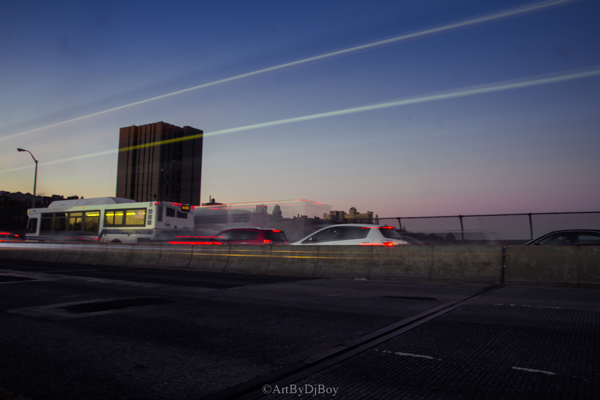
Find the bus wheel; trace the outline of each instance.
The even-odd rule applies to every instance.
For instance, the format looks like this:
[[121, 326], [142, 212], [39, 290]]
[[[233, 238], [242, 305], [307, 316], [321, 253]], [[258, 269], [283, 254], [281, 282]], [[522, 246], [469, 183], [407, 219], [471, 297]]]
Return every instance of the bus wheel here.
[[111, 243], [121, 243], [121, 241], [117, 239], [114, 240], [113, 239]]

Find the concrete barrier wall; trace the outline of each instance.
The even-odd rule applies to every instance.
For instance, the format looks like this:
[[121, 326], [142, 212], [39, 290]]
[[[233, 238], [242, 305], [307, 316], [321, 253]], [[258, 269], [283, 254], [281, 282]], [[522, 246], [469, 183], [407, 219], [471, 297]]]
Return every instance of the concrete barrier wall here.
[[37, 248], [35, 252], [34, 250], [31, 255], [32, 259], [27, 255], [23, 254], [21, 259], [25, 259], [23, 257], [27, 257], [26, 259], [31, 259], [39, 261], [56, 262], [59, 258], [65, 246], [61, 244], [55, 243], [44, 243], [41, 245], [41, 249]]
[[600, 286], [600, 246], [588, 246], [584, 247], [579, 247], [578, 251], [579, 261], [579, 276], [578, 285], [583, 286], [591, 285]]
[[506, 246], [506, 262], [505, 283], [510, 284], [535, 284], [579, 286], [586, 285], [600, 285], [600, 252], [598, 246]]
[[482, 283], [499, 283], [502, 277], [502, 246], [492, 245], [454, 245], [450, 246], [434, 246], [432, 251], [433, 255], [431, 280], [436, 281], [452, 281]]
[[132, 255], [135, 246], [131, 244], [114, 244], [110, 243], [112, 244], [107, 244], [106, 252], [103, 258], [102, 257], [101, 265], [110, 266], [127, 266], [128, 263]]
[[86, 245], [83, 249], [82, 253], [78, 261], [79, 264], [102, 265], [103, 261], [108, 249], [112, 247], [112, 245], [102, 243], [98, 243], [93, 245]]
[[0, 259], [11, 260], [18, 260], [21, 258], [22, 254], [26, 253], [31, 250], [26, 246], [29, 244], [23, 243], [3, 243], [0, 247]]
[[224, 272], [225, 269], [229, 261], [230, 250], [230, 246], [218, 245], [202, 245], [198, 246], [189, 246], [193, 248], [190, 261], [188, 265], [188, 269], [203, 271], [220, 272]]
[[192, 256], [193, 246], [186, 246], [188, 245], [179, 246], [163, 245], [161, 248], [161, 255], [159, 260], [156, 266], [157, 268], [174, 269], [187, 269], [191, 261]]
[[155, 267], [158, 263], [161, 257], [161, 248], [162, 244], [138, 244], [132, 248], [131, 256], [127, 262], [127, 267], [145, 267], [150, 268]]
[[[341, 278], [460, 282], [465, 283], [496, 283], [502, 280], [503, 247], [499, 245], [403, 246], [390, 247], [374, 246], [228, 246], [206, 245], [195, 246], [177, 245], [85, 244], [23, 243], [12, 246], [0, 247], [0, 258], [103, 265], [112, 266], [146, 267], [221, 272], [327, 278]], [[600, 247], [506, 246], [504, 280], [506, 284], [519, 284], [566, 285], [575, 286], [600, 285]]]
[[77, 243], [73, 244], [69, 244], [62, 247], [64, 247], [57, 258], [57, 262], [66, 263], [78, 263], [79, 260], [86, 246], [85, 244], [81, 243]]
[[234, 246], [229, 246], [229, 250], [228, 261], [224, 270], [227, 272], [238, 273], [261, 274], [265, 274], [271, 260], [271, 252], [273, 246], [243, 245], [236, 245]]
[[373, 255], [373, 246], [318, 246], [318, 252], [317, 261], [313, 276], [321, 278], [344, 278], [367, 279], [371, 268], [379, 264], [379, 260]]
[[62, 245], [54, 243], [12, 243], [7, 246], [0, 247], [0, 258], [20, 260], [42, 261], [55, 262], [58, 260], [61, 254], [66, 249]]
[[271, 275], [288, 276], [311, 277], [315, 277], [315, 271], [319, 258], [319, 250], [318, 246], [308, 246], [304, 247], [294, 246], [274, 246], [271, 252], [271, 257], [266, 273]]
[[431, 277], [433, 266], [433, 260], [434, 246], [399, 246], [395, 247], [373, 247], [373, 255], [379, 262], [370, 269], [368, 279], [396, 280], [394, 279], [406, 280], [429, 281]]

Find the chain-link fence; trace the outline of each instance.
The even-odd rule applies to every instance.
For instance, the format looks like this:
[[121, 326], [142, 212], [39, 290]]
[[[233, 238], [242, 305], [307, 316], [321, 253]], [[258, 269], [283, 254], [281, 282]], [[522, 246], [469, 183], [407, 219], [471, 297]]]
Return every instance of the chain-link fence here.
[[536, 238], [552, 231], [567, 229], [600, 229], [600, 211], [592, 212], [546, 213], [510, 214], [438, 216], [430, 217], [409, 217], [379, 218], [378, 223], [391, 225], [424, 242], [431, 243], [472, 243], [491, 244], [495, 243], [512, 244], [520, 244]]

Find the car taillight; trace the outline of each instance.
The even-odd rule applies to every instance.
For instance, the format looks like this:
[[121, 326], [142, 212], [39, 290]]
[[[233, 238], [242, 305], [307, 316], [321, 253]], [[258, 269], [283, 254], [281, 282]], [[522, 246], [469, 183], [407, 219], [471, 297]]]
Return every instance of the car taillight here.
[[200, 242], [192, 241], [167, 241], [167, 243], [172, 244], [194, 245], [222, 245], [222, 243], [218, 242], [204, 242], [198, 241]]
[[390, 247], [394, 246], [394, 243], [390, 241], [383, 241], [382, 244], [383, 246], [387, 246]]
[[263, 240], [265, 244], [272, 244], [273, 242], [271, 240], [265, 239]]

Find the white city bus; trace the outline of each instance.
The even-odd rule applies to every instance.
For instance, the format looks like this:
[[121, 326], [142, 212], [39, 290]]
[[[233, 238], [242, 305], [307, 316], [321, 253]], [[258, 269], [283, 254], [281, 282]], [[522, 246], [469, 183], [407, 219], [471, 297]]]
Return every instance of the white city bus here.
[[155, 239], [158, 234], [164, 231], [190, 229], [194, 229], [194, 207], [178, 203], [168, 202], [137, 202], [127, 199], [111, 197], [54, 201], [46, 208], [34, 208], [28, 210], [28, 223], [26, 233], [26, 240], [43, 241], [55, 241], [70, 240], [97, 241], [117, 243], [124, 243], [147, 242]]

